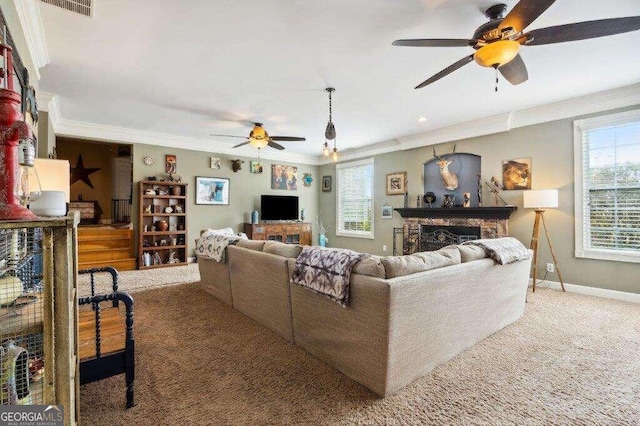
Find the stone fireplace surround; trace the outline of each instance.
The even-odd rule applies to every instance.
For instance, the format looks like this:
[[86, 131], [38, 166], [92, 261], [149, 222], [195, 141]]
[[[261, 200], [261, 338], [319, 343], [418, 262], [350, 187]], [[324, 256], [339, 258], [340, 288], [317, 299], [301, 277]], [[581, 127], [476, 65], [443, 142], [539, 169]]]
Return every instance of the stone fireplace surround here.
[[459, 226], [466, 227], [480, 227], [480, 238], [495, 238], [508, 236], [508, 220], [511, 214], [517, 209], [514, 205], [505, 207], [445, 208], [395, 208], [403, 218], [403, 254], [410, 254], [418, 251], [420, 234], [423, 225], [447, 227]]

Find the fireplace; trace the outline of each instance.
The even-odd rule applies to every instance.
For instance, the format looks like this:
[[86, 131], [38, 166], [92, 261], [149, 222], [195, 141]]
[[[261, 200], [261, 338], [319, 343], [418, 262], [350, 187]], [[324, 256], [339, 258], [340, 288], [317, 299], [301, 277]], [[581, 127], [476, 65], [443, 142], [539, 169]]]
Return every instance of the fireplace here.
[[420, 231], [419, 242], [417, 251], [433, 251], [449, 245], [462, 243], [466, 241], [478, 239], [481, 237], [481, 228], [478, 226], [448, 226], [420, 225]]
[[403, 218], [403, 227], [398, 229], [402, 234], [402, 254], [409, 254], [421, 251], [436, 250], [447, 245], [460, 243], [470, 239], [484, 239], [508, 236], [508, 218], [517, 209], [514, 205], [504, 207], [487, 207], [465, 208], [460, 207], [448, 208], [396, 208]]

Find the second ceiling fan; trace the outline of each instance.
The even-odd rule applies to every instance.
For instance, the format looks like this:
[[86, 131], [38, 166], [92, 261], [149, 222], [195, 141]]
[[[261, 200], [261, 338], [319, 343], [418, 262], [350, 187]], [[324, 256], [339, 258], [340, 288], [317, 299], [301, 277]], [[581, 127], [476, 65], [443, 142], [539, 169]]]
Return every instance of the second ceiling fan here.
[[254, 127], [248, 136], [223, 135], [219, 134], [211, 134], [210, 136], [230, 137], [247, 139], [246, 141], [232, 147], [233, 148], [237, 148], [249, 144], [254, 147], [260, 149], [268, 146], [280, 150], [284, 150], [285, 147], [275, 142], [276, 141], [286, 142], [299, 141], [305, 141], [305, 137], [279, 136], [270, 136], [263, 127], [263, 123], [254, 123]]
[[640, 16], [625, 17], [581, 22], [542, 28], [523, 33], [524, 29], [536, 19], [553, 4], [556, 0], [520, 0], [505, 17], [506, 4], [497, 4], [486, 10], [485, 15], [491, 20], [477, 28], [471, 39], [413, 39], [397, 40], [393, 42], [393, 46], [432, 47], [462, 47], [469, 46], [477, 50], [474, 54], [466, 56], [418, 85], [416, 89], [424, 87], [446, 76], [474, 60], [480, 65], [497, 69], [509, 83], [516, 85], [525, 82], [528, 78], [527, 69], [519, 53], [520, 45], [533, 46], [581, 40], [613, 35], [633, 31], [640, 29]]

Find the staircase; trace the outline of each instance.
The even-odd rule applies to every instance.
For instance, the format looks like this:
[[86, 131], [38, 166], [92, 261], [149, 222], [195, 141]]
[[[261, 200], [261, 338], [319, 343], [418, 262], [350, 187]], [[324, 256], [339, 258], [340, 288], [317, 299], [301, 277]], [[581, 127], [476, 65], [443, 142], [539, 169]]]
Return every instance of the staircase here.
[[114, 228], [102, 226], [78, 226], [78, 268], [83, 269], [95, 267], [102, 267], [111, 266], [120, 271], [125, 270], [132, 270], [136, 269], [136, 259], [133, 255], [133, 230], [126, 228]]

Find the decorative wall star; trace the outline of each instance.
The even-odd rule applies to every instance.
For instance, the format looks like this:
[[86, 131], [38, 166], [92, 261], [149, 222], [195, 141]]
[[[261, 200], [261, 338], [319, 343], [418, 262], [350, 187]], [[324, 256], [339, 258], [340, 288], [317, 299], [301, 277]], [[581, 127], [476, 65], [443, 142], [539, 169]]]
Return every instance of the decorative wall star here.
[[75, 167], [71, 167], [71, 180], [70, 185], [72, 185], [76, 182], [80, 180], [84, 182], [93, 189], [95, 189], [89, 177], [91, 174], [96, 172], [100, 170], [100, 168], [85, 168], [83, 163], [83, 159], [81, 153], [78, 156], [77, 162]]

